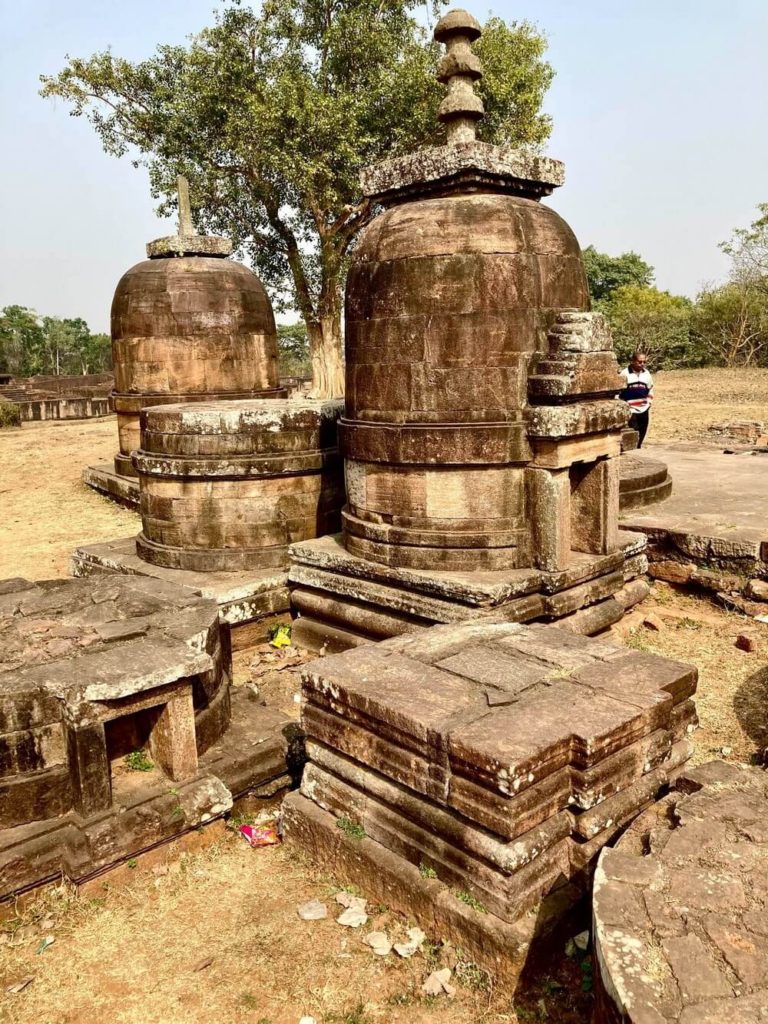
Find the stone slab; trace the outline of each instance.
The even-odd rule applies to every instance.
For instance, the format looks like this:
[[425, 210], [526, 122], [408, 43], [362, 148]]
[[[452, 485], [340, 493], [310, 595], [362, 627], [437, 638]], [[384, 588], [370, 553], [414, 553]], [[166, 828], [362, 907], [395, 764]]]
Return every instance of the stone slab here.
[[633, 1024], [647, 1021], [698, 1024], [729, 1020], [745, 1024], [763, 1022], [768, 1001], [768, 928], [765, 922], [765, 901], [768, 896], [768, 830], [765, 825], [768, 808], [768, 777], [759, 769], [712, 761], [702, 767], [681, 770], [666, 800], [642, 814], [613, 849], [603, 850], [596, 873], [593, 906], [596, 965], [596, 1024]]
[[655, 557], [676, 557], [695, 562], [764, 577], [768, 574], [768, 520], [764, 512], [768, 504], [768, 456], [764, 454], [725, 454], [721, 451], [683, 442], [644, 446], [643, 453], [665, 462], [674, 481], [672, 495], [649, 510], [640, 508], [622, 513], [622, 527], [647, 534]]
[[233, 649], [240, 649], [239, 630], [247, 642], [242, 646], [249, 646], [255, 642], [249, 629], [255, 622], [266, 617], [287, 612], [289, 608], [289, 594], [287, 584], [287, 572], [283, 570], [265, 570], [230, 573], [203, 573], [165, 568], [145, 562], [137, 555], [135, 538], [131, 537], [108, 542], [83, 546], [75, 550], [72, 557], [72, 575], [79, 577], [122, 574], [146, 577], [165, 581], [217, 602], [221, 620], [231, 627]]
[[82, 480], [84, 484], [101, 494], [128, 508], [138, 511], [140, 500], [138, 478], [134, 476], [129, 477], [116, 473], [111, 465], [107, 463], [100, 463], [85, 468], [82, 473]]

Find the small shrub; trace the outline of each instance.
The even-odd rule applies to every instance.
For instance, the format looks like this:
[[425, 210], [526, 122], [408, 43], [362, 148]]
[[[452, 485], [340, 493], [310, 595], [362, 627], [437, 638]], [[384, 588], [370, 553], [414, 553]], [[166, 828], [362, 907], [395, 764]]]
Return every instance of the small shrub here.
[[422, 861], [419, 866], [419, 872], [422, 878], [431, 879], [437, 878], [437, 873], [433, 867], [426, 861]]
[[149, 758], [144, 750], [137, 750], [127, 754], [124, 758], [124, 762], [129, 769], [133, 771], [147, 772], [153, 770], [154, 764]]
[[487, 908], [476, 897], [466, 890], [454, 889], [453, 894], [456, 898], [470, 907], [480, 913], [487, 913]]
[[21, 411], [19, 406], [15, 403], [0, 399], [0, 429], [17, 427], [21, 427]]
[[340, 817], [336, 822], [336, 826], [340, 829], [350, 838], [360, 840], [366, 837], [366, 832], [362, 826], [345, 817]]

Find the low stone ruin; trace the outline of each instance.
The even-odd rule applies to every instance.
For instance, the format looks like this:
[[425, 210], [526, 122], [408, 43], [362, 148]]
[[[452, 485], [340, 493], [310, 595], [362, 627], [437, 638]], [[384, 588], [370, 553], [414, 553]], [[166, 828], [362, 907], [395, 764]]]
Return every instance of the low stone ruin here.
[[[303, 720], [309, 760], [299, 793], [290, 794], [283, 805], [287, 833], [327, 863], [377, 889], [381, 863], [411, 879], [397, 891], [388, 886], [385, 900], [418, 917], [427, 895], [411, 898], [419, 871], [443, 884], [442, 905], [459, 898], [484, 909], [467, 933], [475, 936], [470, 954], [491, 971], [509, 973], [507, 944], [520, 945], [519, 922], [546, 898], [572, 901], [587, 889], [593, 864], [601, 848], [658, 795], [691, 751], [685, 735], [696, 719], [692, 698], [696, 685], [696, 670], [679, 662], [580, 637], [555, 627], [465, 622], [456, 626], [439, 627], [312, 662], [303, 671]], [[452, 930], [450, 905], [438, 931]], [[364, 850], [355, 840], [363, 835], [370, 839]], [[352, 836], [342, 849], [344, 829]], [[473, 939], [457, 936], [463, 947]]]
[[[257, 704], [246, 690], [231, 694], [228, 632], [220, 627], [216, 603], [160, 581], [126, 576], [97, 580], [61, 580], [33, 583], [19, 579], [0, 582], [0, 898], [63, 875], [75, 881], [226, 813], [236, 795], [252, 790], [267, 796], [291, 784], [286, 758], [294, 728], [283, 715]], [[132, 759], [137, 759], [140, 770], [131, 770]]]
[[672, 792], [639, 817], [614, 848], [602, 852], [595, 877], [593, 906], [596, 973], [596, 1024], [664, 1024], [669, 1021], [684, 1024], [758, 1024], [766, 1019], [768, 1007], [768, 776], [762, 770], [715, 761], [677, 774]]
[[205, 572], [287, 567], [289, 544], [337, 531], [345, 492], [336, 440], [336, 421], [342, 410], [343, 402], [259, 400], [247, 402], [207, 403], [149, 408], [142, 412], [141, 448], [132, 456], [140, 483], [142, 531], [137, 540], [137, 553], [146, 562], [171, 568]]

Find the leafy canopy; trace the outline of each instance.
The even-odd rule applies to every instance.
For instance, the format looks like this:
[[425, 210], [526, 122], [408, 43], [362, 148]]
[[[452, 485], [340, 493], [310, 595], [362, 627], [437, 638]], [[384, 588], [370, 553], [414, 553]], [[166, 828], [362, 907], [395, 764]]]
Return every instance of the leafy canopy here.
[[[107, 51], [85, 58], [71, 58], [57, 75], [42, 78], [44, 96], [64, 98], [73, 116], [87, 116], [109, 154], [131, 157], [148, 168], [152, 190], [164, 214], [174, 207], [173, 188], [177, 173], [188, 176], [199, 227], [228, 234], [250, 258], [271, 293], [277, 309], [289, 306], [299, 310], [308, 328], [316, 379], [320, 369], [314, 356], [324, 343], [326, 364], [336, 351], [337, 364], [327, 371], [332, 376], [339, 372], [341, 297], [348, 256], [359, 232], [375, 212], [359, 191], [358, 172], [369, 163], [445, 138], [435, 114], [444, 90], [434, 78], [440, 50], [413, 16], [422, 6], [411, 0], [267, 0], [259, 12], [235, 2], [223, 9], [214, 24], [184, 46], [159, 45], [152, 57], [134, 64]], [[544, 37], [528, 23], [510, 24], [492, 17], [476, 47], [486, 69], [480, 89], [488, 112], [479, 132], [485, 140], [514, 146], [542, 144], [551, 132], [550, 119], [540, 110], [554, 72], [544, 58]]]
[[635, 252], [629, 251], [615, 257], [598, 251], [591, 245], [582, 251], [591, 298], [595, 302], [608, 299], [616, 289], [628, 286], [649, 287], [654, 279], [654, 269]]

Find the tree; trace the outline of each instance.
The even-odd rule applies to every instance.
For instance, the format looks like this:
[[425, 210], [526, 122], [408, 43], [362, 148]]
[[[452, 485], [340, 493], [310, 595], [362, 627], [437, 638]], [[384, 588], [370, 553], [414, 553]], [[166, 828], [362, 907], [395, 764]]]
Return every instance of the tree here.
[[308, 335], [306, 325], [302, 320], [293, 324], [277, 326], [279, 364], [281, 376], [306, 376], [311, 375], [311, 364]]
[[45, 356], [45, 334], [42, 321], [35, 311], [18, 305], [9, 305], [0, 312], [0, 372], [10, 373], [19, 377], [30, 376], [43, 370]]
[[[315, 395], [327, 397], [343, 393], [341, 318], [343, 284], [350, 252], [359, 233], [376, 211], [359, 191], [359, 170], [377, 160], [445, 139], [435, 114], [443, 91], [434, 77], [439, 51], [413, 17], [417, 0], [265, 0], [259, 14], [236, 3], [187, 46], [159, 46], [152, 58], [135, 64], [104, 51], [85, 59], [71, 58], [57, 76], [43, 78], [42, 95], [66, 99], [74, 116], [85, 115], [97, 131], [106, 152], [148, 166], [153, 195], [164, 198], [159, 210], [169, 212], [177, 173], [188, 176], [200, 227], [229, 234], [253, 263], [280, 308], [297, 308], [308, 329]], [[476, 47], [487, 72], [480, 89], [488, 113], [479, 131], [485, 140], [514, 146], [542, 144], [551, 131], [550, 119], [539, 111], [554, 72], [544, 60], [545, 40], [531, 25], [492, 18]]]
[[582, 251], [591, 298], [595, 302], [606, 300], [619, 288], [630, 286], [645, 288], [650, 286], [654, 277], [654, 269], [632, 250], [615, 257], [598, 251], [591, 245]]
[[692, 334], [706, 364], [730, 367], [738, 366], [765, 365], [768, 360], [768, 293], [757, 282], [736, 278], [721, 286], [706, 288], [698, 295], [692, 318]]
[[720, 248], [732, 259], [731, 279], [739, 281], [768, 295], [768, 203], [758, 205], [760, 216], [753, 221], [749, 228], [735, 230], [730, 240], [721, 244]]
[[111, 369], [111, 341], [107, 334], [91, 334], [86, 322], [81, 318], [65, 319], [54, 317], [41, 317], [33, 310], [13, 304], [0, 311], [0, 372], [11, 373], [19, 378], [43, 374], [83, 374]]
[[638, 349], [648, 354], [652, 365], [658, 368], [671, 368], [692, 364], [690, 325], [692, 304], [689, 299], [650, 287], [627, 285], [617, 288], [599, 306], [609, 319], [619, 361], [627, 360], [633, 350]]

